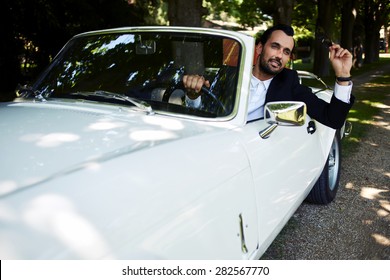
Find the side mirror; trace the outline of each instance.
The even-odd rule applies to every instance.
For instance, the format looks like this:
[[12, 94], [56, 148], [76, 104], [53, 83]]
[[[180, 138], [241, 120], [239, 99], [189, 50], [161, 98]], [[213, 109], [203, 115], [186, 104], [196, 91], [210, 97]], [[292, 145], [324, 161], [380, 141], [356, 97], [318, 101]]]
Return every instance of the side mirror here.
[[306, 107], [305, 103], [301, 102], [287, 101], [281, 102], [271, 102], [266, 104], [264, 110], [264, 118], [266, 122], [270, 124], [267, 128], [259, 132], [260, 137], [264, 139], [269, 137], [270, 135], [278, 125], [287, 126], [301, 126], [305, 124], [306, 112]]

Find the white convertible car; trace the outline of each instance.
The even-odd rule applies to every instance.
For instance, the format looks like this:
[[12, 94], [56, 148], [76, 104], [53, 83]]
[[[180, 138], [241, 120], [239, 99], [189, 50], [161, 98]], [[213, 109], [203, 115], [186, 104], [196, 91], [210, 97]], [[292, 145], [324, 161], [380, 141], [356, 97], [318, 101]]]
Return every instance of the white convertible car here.
[[[16, 101], [0, 104], [1, 153], [0, 170], [0, 259], [259, 259], [295, 211], [305, 199], [315, 203], [329, 203], [334, 199], [338, 186], [340, 167], [340, 138], [344, 133], [326, 127], [307, 116], [305, 104], [297, 102], [282, 102], [266, 104], [265, 119], [247, 122], [248, 98], [254, 51], [254, 39], [248, 35], [223, 30], [173, 27], [134, 27], [83, 33], [71, 39], [32, 86], [19, 89]], [[193, 107], [186, 98], [181, 79], [183, 73], [201, 73], [209, 78], [212, 86], [204, 89], [200, 106]], [[332, 91], [320, 89], [313, 92], [326, 100], [330, 99]]]

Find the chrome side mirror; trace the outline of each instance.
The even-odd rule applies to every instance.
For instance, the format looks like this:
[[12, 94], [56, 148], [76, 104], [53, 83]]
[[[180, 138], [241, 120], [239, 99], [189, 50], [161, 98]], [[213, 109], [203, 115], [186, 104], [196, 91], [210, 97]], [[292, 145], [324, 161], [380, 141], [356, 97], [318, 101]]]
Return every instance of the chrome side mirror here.
[[306, 112], [306, 107], [305, 103], [301, 102], [289, 101], [284, 101], [280, 102], [271, 102], [266, 104], [264, 110], [264, 118], [266, 122], [270, 124], [267, 128], [259, 132], [260, 137], [264, 139], [269, 137], [270, 135], [278, 125], [289, 126], [301, 126], [305, 124]]

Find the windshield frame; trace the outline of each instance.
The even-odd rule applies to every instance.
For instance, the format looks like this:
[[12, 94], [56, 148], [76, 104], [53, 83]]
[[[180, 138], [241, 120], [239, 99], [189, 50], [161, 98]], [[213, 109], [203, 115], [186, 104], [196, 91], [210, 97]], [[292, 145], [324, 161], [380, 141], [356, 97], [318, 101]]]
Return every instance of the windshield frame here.
[[[235, 34], [229, 31], [229, 32], [220, 31], [201, 29], [202, 33], [196, 28], [192, 30], [178, 28], [172, 30], [170, 29], [162, 29], [154, 27], [152, 28], [126, 28], [98, 31], [100, 32], [89, 32], [75, 36], [66, 44], [54, 59], [50, 65], [42, 74], [33, 85], [33, 89], [36, 90], [43, 87], [41, 85], [49, 73], [59, 64], [60, 64], [68, 50], [74, 46], [78, 39], [83, 38], [91, 38], [94, 36], [99, 36], [107, 34], [125, 34], [129, 32], [144, 34], [149, 33], [174, 34], [181, 36], [185, 34], [188, 38], [200, 38], [210, 36], [216, 36], [223, 40], [223, 38], [233, 40], [238, 43], [241, 50], [239, 54], [238, 60], [236, 63], [237, 71], [236, 75], [237, 75], [234, 88], [235, 92], [235, 98], [231, 105], [232, 107], [229, 113], [225, 115], [220, 115], [212, 116], [201, 114], [196, 114], [196, 110], [181, 111], [164, 111], [164, 109], [159, 108], [155, 111], [165, 114], [179, 114], [185, 117], [194, 118], [200, 117], [203, 118], [220, 119], [224, 120], [233, 118], [237, 111], [238, 104], [240, 99], [240, 87], [242, 80], [242, 71], [240, 70], [243, 66], [245, 51], [245, 44], [241, 41], [239, 36], [234, 36]], [[155, 110], [154, 106], [147, 100], [142, 100], [151, 104], [154, 110]], [[51, 98], [55, 96], [48, 96], [46, 94], [43, 96]]]

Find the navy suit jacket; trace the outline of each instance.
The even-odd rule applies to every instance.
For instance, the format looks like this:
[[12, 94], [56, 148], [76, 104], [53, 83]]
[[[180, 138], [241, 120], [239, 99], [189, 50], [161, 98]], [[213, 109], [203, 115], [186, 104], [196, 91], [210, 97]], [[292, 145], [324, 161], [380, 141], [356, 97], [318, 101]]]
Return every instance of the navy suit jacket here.
[[266, 95], [266, 102], [279, 101], [300, 101], [305, 103], [307, 107], [307, 112], [310, 117], [331, 128], [338, 129], [342, 127], [344, 123], [348, 113], [354, 102], [355, 97], [351, 95], [350, 102], [349, 104], [339, 100], [333, 95], [329, 103], [317, 97], [309, 87], [300, 84], [297, 71], [285, 68], [280, 73], [275, 76], [271, 82]]

